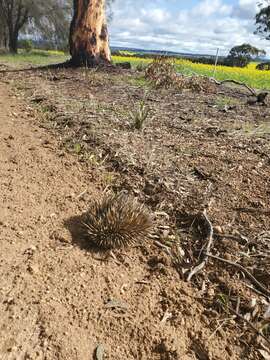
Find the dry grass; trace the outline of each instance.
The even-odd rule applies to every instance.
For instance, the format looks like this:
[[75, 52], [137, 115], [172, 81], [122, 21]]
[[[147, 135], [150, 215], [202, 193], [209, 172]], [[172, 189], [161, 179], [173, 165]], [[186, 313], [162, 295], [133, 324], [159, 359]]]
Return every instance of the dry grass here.
[[146, 79], [150, 81], [156, 88], [166, 88], [164, 89], [174, 88], [180, 90], [188, 89], [196, 92], [207, 91], [213, 91], [215, 87], [207, 78], [196, 76], [185, 76], [177, 73], [175, 67], [175, 61], [169, 58], [161, 57], [156, 59], [146, 68], [145, 75]]

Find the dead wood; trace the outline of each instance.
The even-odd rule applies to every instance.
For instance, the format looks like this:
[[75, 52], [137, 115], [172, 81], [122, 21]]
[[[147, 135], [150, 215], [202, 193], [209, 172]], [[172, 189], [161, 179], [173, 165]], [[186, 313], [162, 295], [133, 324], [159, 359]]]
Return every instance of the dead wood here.
[[240, 208], [235, 208], [236, 211], [248, 213], [257, 214], [270, 215], [270, 209], [255, 208], [243, 207], [238, 207]]
[[203, 260], [195, 267], [191, 270], [187, 278], [187, 281], [190, 282], [193, 276], [202, 270], [205, 266], [208, 260], [209, 255], [213, 242], [213, 237], [214, 233], [213, 226], [208, 217], [206, 209], [205, 209], [202, 214], [204, 218], [205, 222], [207, 226], [207, 230], [208, 234], [207, 236], [208, 240], [206, 250], [207, 251], [203, 252]]
[[220, 82], [213, 78], [209, 78], [213, 81], [218, 85], [222, 85], [226, 83], [233, 83], [233, 84], [245, 87], [253, 96], [257, 97], [257, 95], [255, 91], [250, 87], [244, 83], [240, 82], [237, 81], [232, 79], [228, 79], [221, 81]]
[[247, 319], [232, 308], [230, 307], [227, 308], [235, 315], [246, 323], [256, 334], [260, 336], [269, 344], [270, 344], [270, 340], [263, 334], [248, 320]]
[[235, 267], [242, 271], [257, 288], [268, 298], [270, 297], [270, 291], [263, 286], [246, 268], [239, 264], [222, 258], [211, 254], [207, 252], [207, 256], [219, 261]]

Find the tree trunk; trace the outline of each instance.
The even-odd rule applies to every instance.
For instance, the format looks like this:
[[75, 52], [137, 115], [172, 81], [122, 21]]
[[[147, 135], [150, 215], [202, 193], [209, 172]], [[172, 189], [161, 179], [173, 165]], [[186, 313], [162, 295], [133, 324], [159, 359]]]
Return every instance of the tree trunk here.
[[5, 48], [5, 42], [4, 33], [1, 32], [0, 35], [0, 49]]
[[0, 48], [2, 48], [2, 49], [7, 47], [7, 29], [5, 24], [3, 20], [1, 24], [0, 22]]
[[18, 32], [11, 32], [9, 35], [9, 49], [10, 53], [17, 54], [18, 52]]
[[111, 59], [109, 44], [109, 40], [106, 19], [105, 4], [105, 0], [74, 0], [74, 14], [70, 31], [70, 43], [71, 63], [75, 66], [94, 66], [103, 63], [110, 63]]

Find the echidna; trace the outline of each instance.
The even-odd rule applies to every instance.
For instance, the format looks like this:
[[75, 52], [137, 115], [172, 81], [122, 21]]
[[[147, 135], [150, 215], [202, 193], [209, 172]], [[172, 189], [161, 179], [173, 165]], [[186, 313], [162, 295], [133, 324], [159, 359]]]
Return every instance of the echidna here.
[[89, 210], [86, 212], [83, 224], [85, 226], [87, 238], [94, 244], [103, 249], [111, 249], [133, 244], [137, 241], [141, 241], [148, 236], [152, 226], [151, 216], [145, 206], [141, 204], [134, 198], [123, 194], [117, 195], [106, 195], [103, 199], [94, 201], [91, 205]]

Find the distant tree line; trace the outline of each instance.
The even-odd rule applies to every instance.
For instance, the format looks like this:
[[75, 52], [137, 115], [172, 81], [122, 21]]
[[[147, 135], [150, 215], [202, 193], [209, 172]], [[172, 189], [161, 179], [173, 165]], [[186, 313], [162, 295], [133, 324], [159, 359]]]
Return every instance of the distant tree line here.
[[[220, 57], [218, 61], [218, 65], [233, 67], [246, 67], [251, 61], [255, 60], [260, 57], [264, 57], [266, 54], [266, 52], [255, 47], [249, 44], [241, 44], [243, 45], [236, 46], [231, 49], [227, 57]], [[200, 57], [198, 58], [189, 58], [190, 61], [195, 62], [214, 65], [216, 60], [215, 57]]]

